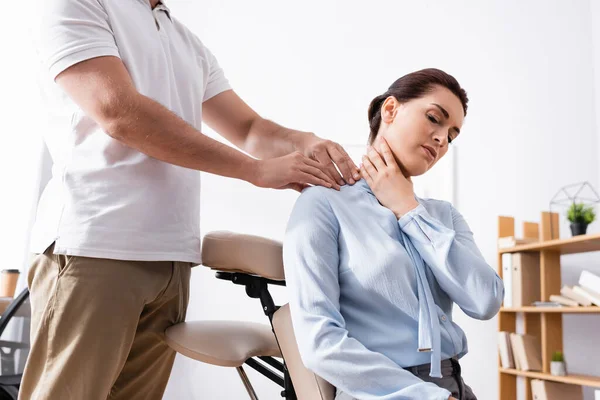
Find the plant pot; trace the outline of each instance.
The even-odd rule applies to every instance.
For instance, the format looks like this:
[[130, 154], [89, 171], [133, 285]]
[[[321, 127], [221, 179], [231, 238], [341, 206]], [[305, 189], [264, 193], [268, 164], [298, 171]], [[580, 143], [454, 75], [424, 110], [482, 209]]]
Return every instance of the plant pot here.
[[558, 376], [566, 376], [566, 366], [565, 362], [561, 361], [552, 361], [551, 364], [551, 375]]
[[588, 224], [584, 222], [574, 222], [576, 223], [571, 223], [570, 228], [573, 236], [583, 235], [586, 234]]

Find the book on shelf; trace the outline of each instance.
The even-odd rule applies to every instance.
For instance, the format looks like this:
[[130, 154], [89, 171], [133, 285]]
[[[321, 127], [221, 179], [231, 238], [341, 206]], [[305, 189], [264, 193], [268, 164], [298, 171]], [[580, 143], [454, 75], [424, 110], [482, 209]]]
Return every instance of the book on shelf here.
[[563, 305], [557, 302], [553, 301], [536, 301], [532, 303], [533, 306], [538, 307], [562, 307]]
[[513, 270], [512, 275], [512, 307], [522, 307], [528, 305], [541, 298], [540, 260], [539, 254], [533, 253], [514, 253], [512, 256], [512, 266]]
[[534, 243], [540, 241], [536, 238], [516, 238], [513, 236], [504, 237], [498, 238], [498, 248], [503, 249], [515, 247], [519, 245]]
[[534, 400], [583, 400], [583, 388], [579, 385], [575, 385], [548, 381], [544, 380], [534, 379], [531, 382], [531, 392]]
[[517, 349], [516, 351], [517, 345], [516, 340], [518, 335], [510, 332], [509, 337], [510, 344], [512, 355], [513, 353], [513, 359], [515, 366], [516, 370], [521, 370], [522, 368], [520, 360], [521, 360], [520, 356], [517, 353]]
[[541, 297], [540, 260], [539, 254], [531, 253], [506, 253], [502, 255], [502, 275], [504, 283], [505, 293], [503, 306], [507, 308], [525, 306], [530, 304]]
[[600, 306], [600, 294], [594, 292], [589, 289], [579, 286], [574, 286], [573, 289], [576, 293], [586, 298], [593, 304], [597, 306]]
[[594, 293], [600, 293], [600, 277], [588, 271], [585, 270], [580, 274], [579, 285], [580, 286]]
[[576, 301], [566, 297], [559, 295], [551, 295], [550, 297], [550, 301], [558, 303], [565, 306], [574, 307], [578, 307], [579, 303]]
[[499, 352], [501, 364], [503, 368], [510, 369], [514, 369], [515, 367], [514, 357], [510, 340], [510, 332], [499, 332], [499, 338], [498, 336], [499, 344]]
[[564, 285], [561, 291], [561, 295], [565, 297], [569, 298], [577, 302], [583, 306], [591, 306], [592, 302], [586, 297], [579, 294], [573, 290], [573, 287]]
[[502, 256], [502, 269], [503, 279], [505, 291], [504, 297], [504, 301], [503, 306], [509, 308], [513, 306], [513, 293], [512, 289], [513, 285], [512, 280], [512, 274], [513, 270], [512, 261], [512, 254], [508, 253], [504, 253]]
[[514, 333], [510, 333], [510, 338], [515, 362], [518, 366], [518, 369], [525, 371], [541, 371], [542, 369], [541, 344], [537, 337], [529, 335], [523, 335]]

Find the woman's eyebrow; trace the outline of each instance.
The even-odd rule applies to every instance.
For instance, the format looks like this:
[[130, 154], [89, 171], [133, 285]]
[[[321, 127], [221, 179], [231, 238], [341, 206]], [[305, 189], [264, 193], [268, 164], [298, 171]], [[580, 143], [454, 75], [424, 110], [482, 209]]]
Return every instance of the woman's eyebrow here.
[[434, 103], [430, 103], [433, 105], [434, 105], [439, 108], [447, 120], [449, 118], [449, 114], [448, 113], [443, 107], [438, 104]]
[[[438, 104], [434, 103], [430, 103], [433, 105], [439, 108], [440, 110], [443, 114], [446, 119], [449, 119], [449, 114], [443, 107]], [[451, 128], [455, 130], [457, 134], [460, 134], [460, 129], [456, 127]]]

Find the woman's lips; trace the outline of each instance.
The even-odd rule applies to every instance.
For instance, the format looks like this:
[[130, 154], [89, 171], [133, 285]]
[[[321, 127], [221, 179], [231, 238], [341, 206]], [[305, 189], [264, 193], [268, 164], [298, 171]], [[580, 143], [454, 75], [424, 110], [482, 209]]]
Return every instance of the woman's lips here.
[[428, 159], [432, 162], [435, 160], [435, 155], [427, 148], [423, 146], [421, 146], [423, 150], [423, 151]]

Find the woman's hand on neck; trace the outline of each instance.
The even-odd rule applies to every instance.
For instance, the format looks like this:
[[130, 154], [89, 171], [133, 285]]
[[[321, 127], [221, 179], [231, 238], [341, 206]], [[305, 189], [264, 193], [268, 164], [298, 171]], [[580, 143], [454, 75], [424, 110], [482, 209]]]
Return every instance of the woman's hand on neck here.
[[403, 173], [392, 152], [383, 136], [376, 144], [378, 148], [370, 147], [366, 156], [363, 157], [363, 164], [360, 169], [361, 175], [367, 182], [380, 203], [385, 207], [390, 209], [395, 214], [398, 219], [411, 210], [417, 207], [419, 204], [415, 198], [412, 180]]
[[402, 163], [398, 158], [391, 150], [385, 138], [381, 134], [374, 142], [371, 147], [373, 147], [383, 158], [384, 148], [386, 147], [389, 149], [394, 161], [396, 165], [400, 170], [405, 178], [412, 180], [410, 175]]

